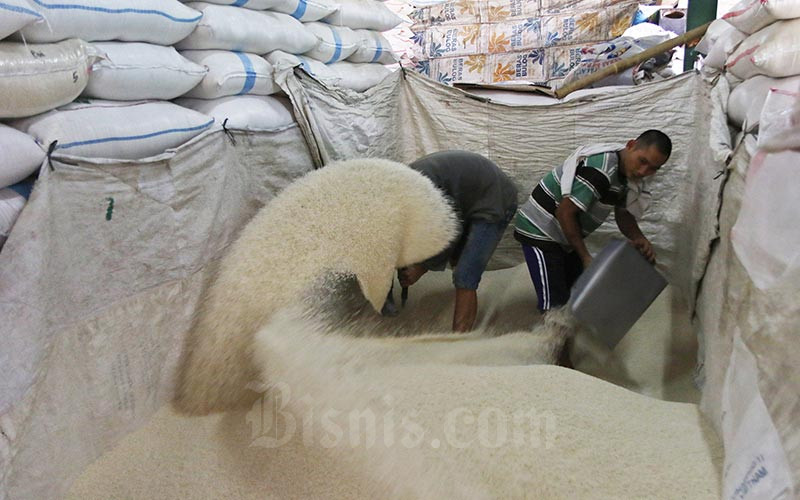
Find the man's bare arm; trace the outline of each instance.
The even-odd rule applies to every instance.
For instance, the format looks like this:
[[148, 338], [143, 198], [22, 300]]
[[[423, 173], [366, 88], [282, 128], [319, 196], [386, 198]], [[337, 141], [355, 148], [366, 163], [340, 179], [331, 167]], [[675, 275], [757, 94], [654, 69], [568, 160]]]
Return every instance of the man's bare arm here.
[[588, 251], [584, 242], [578, 218], [581, 211], [579, 207], [568, 197], [564, 197], [556, 210], [556, 217], [568, 242], [576, 252], [583, 264], [584, 268], [588, 267], [592, 259], [591, 255]]
[[628, 210], [622, 207], [615, 207], [615, 219], [620, 230], [632, 243], [651, 263], [655, 263], [655, 252], [650, 242], [643, 234], [635, 218]]

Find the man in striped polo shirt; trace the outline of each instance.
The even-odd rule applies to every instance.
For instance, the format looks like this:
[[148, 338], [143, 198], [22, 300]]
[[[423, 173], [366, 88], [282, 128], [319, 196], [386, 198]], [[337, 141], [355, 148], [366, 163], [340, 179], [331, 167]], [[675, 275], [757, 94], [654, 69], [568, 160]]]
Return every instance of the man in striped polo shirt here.
[[652, 245], [642, 233], [636, 221], [641, 214], [641, 201], [650, 194], [643, 190], [642, 179], [656, 173], [671, 155], [671, 141], [664, 133], [657, 130], [647, 130], [636, 139], [620, 145], [604, 144], [581, 147], [563, 164], [550, 171], [537, 185], [526, 202], [520, 207], [515, 218], [515, 237], [522, 245], [526, 261], [538, 298], [538, 309], [543, 313], [568, 302], [572, 285], [592, 260], [583, 239], [602, 224], [613, 208], [618, 228], [648, 260], [655, 263], [655, 255]]

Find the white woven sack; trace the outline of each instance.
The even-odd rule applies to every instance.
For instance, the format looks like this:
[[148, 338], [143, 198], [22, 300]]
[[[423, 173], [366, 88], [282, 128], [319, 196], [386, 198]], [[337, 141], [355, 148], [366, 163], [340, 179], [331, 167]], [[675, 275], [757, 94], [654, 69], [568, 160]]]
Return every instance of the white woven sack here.
[[728, 100], [727, 111], [730, 122], [738, 127], [744, 127], [748, 130], [752, 130], [759, 125], [761, 113], [768, 95], [771, 89], [778, 89], [796, 92], [800, 92], [800, 76], [777, 79], [762, 75], [758, 75], [742, 82], [731, 92]]
[[19, 215], [27, 202], [27, 198], [22, 194], [13, 189], [7, 187], [0, 190], [0, 248], [2, 248], [14, 225]]
[[13, 42], [0, 42], [0, 118], [6, 118], [30, 116], [49, 110], [70, 102], [80, 95], [89, 80], [89, 68], [96, 59], [90, 46], [79, 40], [68, 40], [54, 44], [25, 44]]
[[329, 64], [346, 59], [356, 51], [359, 45], [360, 38], [354, 31], [347, 27], [335, 26], [320, 22], [306, 23], [307, 28], [317, 39], [317, 43], [315, 47], [304, 53], [309, 57], [319, 60], [327, 64]]
[[185, 93], [185, 97], [190, 97], [204, 99], [214, 99], [227, 96], [248, 94], [261, 95], [269, 95], [279, 91], [273, 80], [273, 69], [271, 64], [258, 55], [239, 52], [212, 50], [200, 50], [196, 51], [183, 51], [182, 55], [194, 62], [205, 67], [209, 71], [196, 87]]
[[38, 143], [46, 147], [58, 140], [54, 153], [83, 157], [124, 159], [140, 159], [160, 154], [171, 148], [179, 146], [213, 125], [215, 119], [166, 101], [127, 103], [98, 100], [90, 100], [86, 102], [77, 102], [37, 116], [10, 122], [12, 126], [33, 136]]
[[723, 21], [718, 20], [714, 22], [724, 23], [721, 27], [722, 29], [714, 37], [709, 40], [709, 48], [706, 56], [703, 60], [704, 66], [720, 70], [724, 68], [728, 57], [734, 52], [741, 42], [747, 38], [747, 34], [740, 31], [731, 25]]
[[800, 74], [800, 18], [786, 21], [779, 21], [750, 36], [740, 44], [736, 51], [727, 60], [726, 69], [739, 78], [746, 79], [758, 74], [762, 74], [776, 78], [792, 76]]
[[45, 152], [35, 141], [31, 136], [6, 125], [0, 124], [0, 150], [2, 154], [0, 158], [0, 187], [5, 187], [16, 183], [26, 178], [40, 167], [45, 157]]
[[268, 96], [260, 96], [244, 95], [242, 96], [233, 96], [210, 100], [183, 98], [176, 100], [177, 104], [197, 111], [214, 118], [218, 124], [223, 124], [228, 129], [255, 131], [271, 131], [282, 130], [294, 124], [294, 120], [290, 105], [285, 98], [279, 98]]
[[169, 100], [185, 94], [202, 80], [207, 71], [204, 67], [194, 63], [178, 54], [174, 48], [144, 43], [112, 42], [99, 42], [91, 45], [106, 57], [93, 64], [87, 87], [83, 91], [84, 96], [103, 99], [129, 101], [134, 100], [157, 99]]
[[273, 69], [276, 73], [283, 70], [288, 67], [289, 68], [299, 66], [307, 73], [316, 79], [329, 85], [337, 85], [340, 79], [327, 65], [320, 61], [309, 57], [291, 54], [281, 51], [275, 51], [266, 55], [266, 59], [273, 65]]
[[397, 58], [393, 52], [390, 43], [384, 36], [377, 32], [369, 30], [354, 30], [360, 39], [359, 45], [354, 53], [347, 58], [348, 61], [358, 63], [369, 63], [392, 64], [397, 62]]
[[792, 19], [800, 17], [800, 0], [742, 0], [733, 7], [729, 12], [722, 16], [723, 19], [731, 24], [741, 31], [750, 34], [754, 33], [780, 19]]
[[[770, 89], [762, 110], [758, 138], [758, 146], [760, 150], [775, 152], [793, 149], [800, 150], [800, 92], [778, 89]], [[793, 166], [797, 169], [797, 163]]]
[[792, 19], [800, 17], [800, 0], [760, 0], [762, 4], [774, 18], [783, 20], [788, 19]]
[[[274, 9], [275, 6], [284, 0], [208, 0], [208, 3], [247, 8], [247, 9], [260, 10]], [[188, 4], [191, 0], [181, 0]]]
[[6, 38], [7, 36], [32, 23], [43, 19], [41, 15], [31, 8], [31, 5], [25, 0], [2, 0], [0, 3], [0, 39]]
[[329, 67], [340, 79], [339, 86], [347, 88], [359, 92], [365, 91], [375, 86], [385, 79], [392, 71], [380, 64], [362, 64], [343, 61], [329, 65]]
[[[650, 46], [659, 43], [664, 40], [657, 37], [653, 38], [649, 37], [638, 39], [623, 36], [608, 42], [604, 42], [588, 46], [592, 50], [585, 50], [581, 56], [580, 61], [569, 71], [561, 85], [567, 85], [591, 74], [596, 73], [611, 65], [645, 51]], [[630, 85], [634, 85], [639, 65], [609, 76], [592, 85], [592, 87]]]
[[281, 0], [271, 10], [287, 14], [303, 22], [310, 22], [317, 21], [329, 15], [337, 10], [338, 4], [331, 0]]
[[287, 14], [276, 12], [264, 12], [262, 15], [269, 17], [278, 28], [277, 37], [277, 42], [275, 46], [266, 51], [260, 52], [262, 54], [276, 50], [281, 50], [295, 54], [301, 54], [306, 52], [315, 46], [317, 42], [316, 36], [307, 29], [305, 24]]
[[345, 26], [354, 29], [368, 29], [381, 32], [391, 30], [401, 23], [402, 19], [380, 2], [376, 0], [339, 0], [340, 4], [339, 9], [332, 14], [324, 18], [324, 22], [339, 26]]
[[[704, 35], [695, 47], [696, 51], [704, 55], [708, 54], [717, 41], [723, 38], [731, 31], [739, 31], [729, 23], [721, 19], [715, 19], [709, 26]], [[639, 26], [646, 23], [641, 23]]]
[[300, 22], [288, 15], [280, 13], [248, 10], [237, 7], [216, 5], [203, 2], [186, 4], [203, 13], [203, 18], [191, 35], [176, 45], [179, 50], [193, 50], [212, 49], [231, 50], [259, 54], [263, 54], [276, 50], [282, 50], [292, 53], [302, 53], [312, 48], [318, 41]]
[[738, 258], [758, 289], [768, 289], [786, 280], [795, 283], [800, 276], [800, 231], [796, 222], [800, 214], [800, 206], [797, 202], [796, 182], [800, 151], [785, 151], [770, 154], [760, 151], [753, 158], [748, 168], [741, 208], [736, 222], [731, 232], [732, 244]]
[[71, 0], [67, 2], [52, 0], [29, 0], [35, 9], [45, 17], [46, 21], [30, 25], [20, 31], [26, 41], [36, 43], [53, 42], [71, 38], [79, 38], [85, 41], [140, 41], [163, 45], [172, 45], [191, 33], [201, 17], [200, 13], [182, 4], [176, 0], [116, 0], [112, 2], [105, 0]]

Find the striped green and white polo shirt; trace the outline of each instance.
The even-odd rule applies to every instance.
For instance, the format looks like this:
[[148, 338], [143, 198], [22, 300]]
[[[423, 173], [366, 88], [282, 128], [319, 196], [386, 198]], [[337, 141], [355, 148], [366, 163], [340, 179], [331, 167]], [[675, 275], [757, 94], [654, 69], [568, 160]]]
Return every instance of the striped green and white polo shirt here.
[[[619, 156], [615, 150], [590, 156], [578, 165], [569, 198], [580, 208], [579, 222], [584, 238], [600, 226], [614, 207], [624, 205], [627, 189], [627, 181], [619, 170]], [[558, 166], [546, 175], [533, 190], [527, 201], [520, 207], [515, 218], [515, 238], [523, 243], [534, 245], [538, 242], [556, 242], [566, 247], [570, 246], [554, 213], [562, 198], [560, 181], [564, 166]]]

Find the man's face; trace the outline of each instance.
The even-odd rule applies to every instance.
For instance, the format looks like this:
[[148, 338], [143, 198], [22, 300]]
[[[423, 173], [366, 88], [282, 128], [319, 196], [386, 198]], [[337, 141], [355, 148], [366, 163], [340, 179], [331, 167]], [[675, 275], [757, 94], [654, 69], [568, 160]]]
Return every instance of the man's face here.
[[631, 141], [626, 146], [627, 152], [627, 156], [623, 166], [625, 175], [627, 178], [635, 180], [650, 176], [656, 173], [663, 164], [667, 161], [667, 157], [661, 153], [656, 145], [644, 146], [639, 144], [635, 141]]

